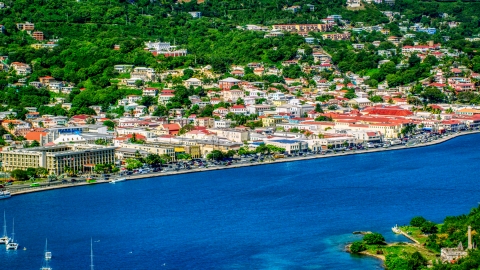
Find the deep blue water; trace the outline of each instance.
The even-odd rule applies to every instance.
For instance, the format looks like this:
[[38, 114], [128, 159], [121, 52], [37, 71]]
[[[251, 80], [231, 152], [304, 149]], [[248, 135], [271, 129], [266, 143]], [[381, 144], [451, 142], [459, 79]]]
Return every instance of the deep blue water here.
[[90, 269], [90, 237], [93, 241], [95, 269], [380, 269], [381, 263], [375, 259], [355, 256], [343, 252], [344, 245], [359, 238], [351, 234], [354, 230], [370, 230], [383, 233], [389, 241], [404, 239], [390, 232], [392, 225], [408, 223], [413, 216], [422, 215], [435, 222], [441, 222], [445, 216], [466, 213], [480, 201], [477, 169], [480, 158], [479, 135], [469, 135], [430, 147], [296, 162], [157, 178], [34, 193], [0, 201], [0, 210], [6, 209], [9, 233], [14, 217], [16, 237], [21, 246], [19, 250], [6, 252], [0, 247], [0, 269], [37, 269], [41, 266], [46, 237], [53, 255], [51, 266], [55, 269]]

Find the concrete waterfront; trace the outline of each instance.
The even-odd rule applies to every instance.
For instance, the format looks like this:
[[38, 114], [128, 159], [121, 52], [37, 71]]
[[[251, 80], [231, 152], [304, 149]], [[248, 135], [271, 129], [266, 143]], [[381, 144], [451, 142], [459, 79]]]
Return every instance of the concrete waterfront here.
[[[208, 171], [232, 169], [244, 167], [268, 165], [270, 164], [290, 162], [315, 159], [338, 157], [350, 155], [374, 153], [388, 151], [401, 150], [413, 148], [424, 147], [440, 144], [460, 136], [480, 133], [479, 129], [472, 131], [467, 131], [453, 134], [425, 143], [420, 143], [410, 146], [401, 145], [397, 146], [392, 146], [388, 148], [379, 148], [360, 150], [351, 150], [338, 153], [318, 154], [313, 155], [284, 158], [268, 161], [253, 163], [234, 164], [227, 166], [218, 166], [175, 171], [159, 172], [144, 174], [139, 174], [128, 176], [126, 181], [177, 175], [182, 174], [199, 173]], [[19, 195], [62, 188], [109, 183], [109, 180], [98, 180], [94, 183], [80, 182], [62, 184], [64, 183], [58, 183], [36, 187], [29, 187], [19, 188], [15, 190], [11, 190], [12, 195]]]

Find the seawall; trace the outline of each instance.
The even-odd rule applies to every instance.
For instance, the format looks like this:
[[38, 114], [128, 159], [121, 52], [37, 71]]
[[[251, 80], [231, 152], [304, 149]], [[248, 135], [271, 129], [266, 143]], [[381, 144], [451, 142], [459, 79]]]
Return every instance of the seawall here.
[[[278, 163], [291, 162], [306, 160], [337, 157], [350, 155], [365, 154], [388, 151], [404, 150], [414, 148], [425, 147], [440, 144], [452, 139], [462, 136], [467, 135], [480, 133], [480, 131], [467, 131], [461, 133], [450, 135], [430, 142], [409, 146], [395, 146], [388, 148], [379, 148], [355, 151], [347, 151], [340, 153], [332, 153], [324, 155], [315, 155], [299, 157], [279, 159], [272, 161], [267, 161], [259, 163], [235, 164], [227, 166], [217, 167], [199, 168], [188, 170], [163, 172], [144, 174], [140, 174], [129, 176], [127, 177], [127, 181], [132, 180], [170, 176], [181, 174], [187, 174], [218, 170], [223, 170], [254, 166], [260, 166]], [[72, 184], [59, 184], [51, 186], [21, 189], [16, 191], [11, 191], [12, 195], [13, 196], [36, 192], [62, 188], [69, 188], [79, 186], [91, 185], [109, 183], [109, 181], [102, 180], [98, 180], [94, 183], [89, 183], [83, 182]]]

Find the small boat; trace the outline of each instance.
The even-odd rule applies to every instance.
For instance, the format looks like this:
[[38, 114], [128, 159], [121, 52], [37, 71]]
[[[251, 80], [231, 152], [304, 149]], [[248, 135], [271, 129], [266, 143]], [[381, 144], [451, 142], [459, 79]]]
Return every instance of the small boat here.
[[392, 231], [396, 234], [401, 234], [401, 231], [399, 227], [397, 226], [399, 225], [394, 225], [396, 226], [392, 227]]
[[19, 245], [18, 243], [15, 243], [14, 238], [14, 221], [13, 219], [12, 231], [12, 235], [11, 239], [6, 245], [6, 250], [17, 250]]
[[48, 252], [47, 249], [47, 240], [46, 238], [45, 254], [43, 266], [39, 269], [42, 270], [52, 270], [52, 269], [49, 265], [49, 263], [48, 263], [51, 258], [51, 252]]
[[110, 181], [110, 183], [114, 183], [126, 181], [126, 177], [120, 177], [115, 179], [114, 179]]
[[2, 190], [0, 190], [0, 199], [6, 199], [11, 197], [11, 193], [8, 191], [4, 189]]
[[8, 236], [6, 225], [5, 210], [4, 213], [4, 222], [3, 231], [3, 235], [0, 239], [0, 244], [4, 244], [7, 245], [9, 243], [10, 239]]

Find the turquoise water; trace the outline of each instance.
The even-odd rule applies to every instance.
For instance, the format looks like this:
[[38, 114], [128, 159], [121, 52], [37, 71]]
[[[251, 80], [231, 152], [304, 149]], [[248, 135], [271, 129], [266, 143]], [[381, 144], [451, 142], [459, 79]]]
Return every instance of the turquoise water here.
[[42, 263], [45, 239], [48, 238], [49, 249], [53, 254], [51, 266], [55, 269], [88, 269], [90, 262], [90, 238], [93, 238], [94, 263], [97, 269], [381, 269], [381, 263], [377, 259], [354, 256], [343, 252], [344, 245], [359, 238], [351, 233], [356, 230], [370, 230], [383, 233], [389, 241], [405, 239], [390, 232], [390, 228], [396, 224], [406, 224], [414, 215], [421, 215], [436, 222], [442, 221], [445, 216], [466, 213], [480, 201], [477, 169], [480, 158], [479, 135], [469, 135], [432, 147], [322, 159], [149, 179], [34, 193], [0, 201], [0, 209], [6, 209], [9, 233], [14, 217], [16, 237], [21, 246], [19, 250], [7, 252], [0, 248], [0, 269], [39, 269]]

